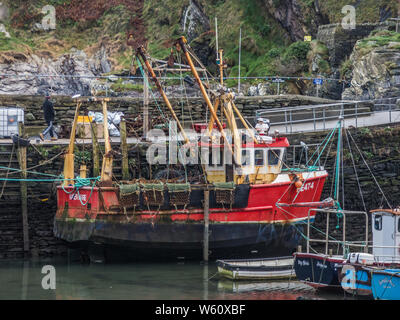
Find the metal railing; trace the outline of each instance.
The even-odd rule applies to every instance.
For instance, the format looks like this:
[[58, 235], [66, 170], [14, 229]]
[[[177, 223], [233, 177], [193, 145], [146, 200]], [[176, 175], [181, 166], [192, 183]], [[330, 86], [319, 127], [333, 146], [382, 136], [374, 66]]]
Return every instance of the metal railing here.
[[[307, 253], [309, 253], [310, 247], [311, 242], [321, 243], [325, 243], [325, 255], [328, 255], [328, 250], [329, 244], [342, 245], [343, 255], [345, 255], [347, 248], [352, 247], [363, 248], [365, 253], [368, 253], [369, 244], [368, 233], [368, 227], [369, 223], [368, 214], [362, 211], [337, 210], [331, 209], [311, 209], [308, 211], [307, 232], [307, 236], [306, 240], [307, 244]], [[365, 230], [364, 241], [360, 243], [360, 241], [346, 241], [346, 215], [365, 215]], [[322, 213], [326, 214], [327, 218], [326, 222], [325, 239], [316, 239], [310, 238], [310, 212], [312, 211], [318, 213]], [[342, 240], [334, 240], [330, 239], [329, 233], [330, 217], [331, 214], [336, 216], [337, 213], [341, 213], [343, 218], [342, 233]]]
[[[262, 117], [270, 118], [271, 126], [276, 127], [284, 127], [286, 134], [296, 131], [315, 131], [331, 129], [333, 128], [340, 116], [342, 116], [346, 119], [351, 119], [353, 123], [352, 125], [356, 128], [360, 126], [359, 122], [360, 118], [371, 117], [369, 116], [383, 112], [388, 112], [388, 118], [384, 123], [400, 122], [400, 116], [393, 118], [393, 112], [400, 112], [400, 107], [392, 103], [385, 104], [381, 103], [375, 103], [372, 101], [356, 101], [352, 102], [344, 102], [319, 105], [312, 105], [281, 108], [273, 108], [257, 110], [255, 114], [255, 118]], [[305, 125], [301, 130], [295, 130], [295, 125]]]

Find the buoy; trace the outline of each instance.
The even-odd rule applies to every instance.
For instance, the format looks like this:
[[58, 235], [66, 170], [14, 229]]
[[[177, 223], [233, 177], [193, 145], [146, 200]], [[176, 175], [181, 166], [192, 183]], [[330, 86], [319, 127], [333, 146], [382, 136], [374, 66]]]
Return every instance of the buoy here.
[[302, 187], [303, 184], [301, 180], [297, 180], [295, 183], [295, 187], [298, 189]]

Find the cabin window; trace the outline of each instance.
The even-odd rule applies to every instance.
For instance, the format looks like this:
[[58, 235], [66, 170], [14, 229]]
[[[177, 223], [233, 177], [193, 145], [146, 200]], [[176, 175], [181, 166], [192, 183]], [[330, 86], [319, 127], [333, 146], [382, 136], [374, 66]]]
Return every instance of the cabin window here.
[[242, 165], [245, 166], [251, 165], [251, 151], [247, 149], [243, 149], [242, 152]]
[[376, 215], [375, 217], [374, 224], [375, 230], [382, 230], [382, 216], [380, 215]]
[[274, 166], [272, 165], [278, 165], [280, 160], [281, 150], [279, 149], [275, 149], [271, 150], [268, 150], [268, 165]]
[[256, 166], [260, 166], [264, 165], [264, 150], [255, 150], [255, 164]]

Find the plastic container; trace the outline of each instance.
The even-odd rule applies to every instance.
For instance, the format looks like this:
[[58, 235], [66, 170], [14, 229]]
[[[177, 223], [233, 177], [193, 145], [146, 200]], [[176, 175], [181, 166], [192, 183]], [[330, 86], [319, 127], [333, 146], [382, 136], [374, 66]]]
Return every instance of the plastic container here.
[[18, 134], [18, 123], [20, 122], [24, 122], [24, 110], [23, 108], [13, 107], [0, 107], [0, 137], [3, 138], [7, 138], [14, 134]]

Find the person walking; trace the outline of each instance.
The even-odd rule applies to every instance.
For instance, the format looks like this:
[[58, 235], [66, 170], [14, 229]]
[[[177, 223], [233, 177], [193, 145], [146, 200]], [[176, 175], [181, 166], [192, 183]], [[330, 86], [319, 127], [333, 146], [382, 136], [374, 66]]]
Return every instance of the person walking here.
[[44, 118], [48, 126], [41, 134], [40, 132], [40, 137], [44, 142], [44, 136], [48, 133], [50, 133], [51, 140], [54, 141], [58, 139], [54, 136], [54, 125], [53, 127], [55, 113], [54, 111], [53, 104], [50, 100], [50, 94], [46, 93], [46, 97], [44, 102], [43, 105]]

